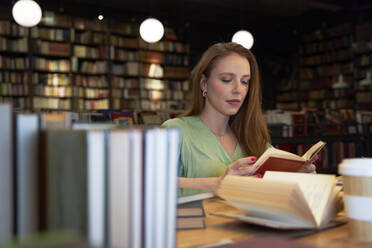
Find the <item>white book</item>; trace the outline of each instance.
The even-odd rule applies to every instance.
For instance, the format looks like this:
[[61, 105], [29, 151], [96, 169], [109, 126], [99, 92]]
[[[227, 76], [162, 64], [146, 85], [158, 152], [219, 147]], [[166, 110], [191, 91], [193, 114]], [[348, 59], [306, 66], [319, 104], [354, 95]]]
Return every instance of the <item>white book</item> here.
[[13, 180], [12, 165], [13, 161], [12, 128], [12, 117], [11, 106], [8, 104], [0, 104], [0, 138], [0, 156], [1, 160], [0, 169], [0, 197], [1, 201], [0, 208], [0, 244], [7, 242], [12, 238], [13, 224], [13, 197], [12, 199], [13, 191]]
[[117, 128], [117, 125], [116, 125], [112, 123], [102, 123], [96, 122], [98, 123], [82, 122], [76, 122], [72, 124], [72, 129], [77, 130], [91, 130], [98, 129], [96, 130], [108, 129], [112, 129]]
[[38, 191], [38, 181], [39, 183], [38, 174], [39, 176], [38, 170], [39, 160], [38, 156], [39, 152], [39, 119], [37, 114], [18, 114], [16, 118], [16, 149], [17, 159], [16, 161], [17, 175], [16, 179], [17, 183], [17, 235], [20, 239], [23, 239], [37, 231], [38, 225]]
[[179, 129], [173, 128], [168, 128], [167, 130], [168, 134], [167, 139], [167, 144], [168, 156], [167, 161], [168, 181], [167, 179], [168, 184], [167, 214], [168, 214], [167, 223], [167, 229], [165, 233], [167, 234], [166, 241], [166, 247], [171, 248], [176, 247], [176, 226], [177, 204], [177, 199], [178, 177], [178, 173], [180, 150], [180, 133]]
[[145, 203], [144, 201], [145, 214], [144, 218], [145, 232], [144, 234], [145, 240], [144, 248], [150, 248], [155, 247], [155, 230], [156, 226], [155, 219], [155, 205], [156, 190], [157, 192], [156, 185], [155, 175], [156, 171], [156, 156], [157, 156], [155, 148], [157, 144], [156, 143], [156, 133], [155, 129], [149, 129], [145, 131], [145, 166], [145, 170], [144, 174], [145, 178], [144, 187], [145, 185], [144, 195]]
[[105, 242], [105, 186], [106, 182], [105, 177], [106, 168], [105, 141], [105, 134], [103, 130], [92, 130], [87, 132], [87, 197], [88, 195], [87, 204], [87, 237], [89, 244], [93, 247], [105, 247]]
[[131, 226], [132, 234], [131, 239], [131, 243], [130, 247], [135, 248], [139, 248], [143, 247], [143, 240], [142, 236], [143, 228], [142, 222], [143, 214], [143, 172], [143, 131], [139, 129], [134, 129], [129, 132], [130, 144], [130, 149], [131, 181], [131, 188], [132, 186], [131, 195]]
[[166, 232], [167, 223], [167, 219], [169, 218], [168, 214], [167, 204], [169, 183], [168, 179], [167, 162], [168, 158], [167, 139], [167, 130], [163, 128], [157, 128], [153, 130], [156, 132], [156, 141], [155, 152], [156, 150], [155, 168], [156, 168], [154, 176], [155, 176], [156, 191], [155, 202], [155, 210], [156, 208], [155, 217], [155, 247], [160, 248], [166, 247], [166, 237], [171, 234]]
[[109, 145], [109, 176], [108, 180], [109, 184], [109, 238], [109, 246], [114, 247], [129, 247], [130, 243], [131, 229], [130, 224], [130, 194], [131, 190], [130, 183], [130, 166], [129, 164], [130, 160], [129, 134], [127, 130], [114, 130], [110, 132]]

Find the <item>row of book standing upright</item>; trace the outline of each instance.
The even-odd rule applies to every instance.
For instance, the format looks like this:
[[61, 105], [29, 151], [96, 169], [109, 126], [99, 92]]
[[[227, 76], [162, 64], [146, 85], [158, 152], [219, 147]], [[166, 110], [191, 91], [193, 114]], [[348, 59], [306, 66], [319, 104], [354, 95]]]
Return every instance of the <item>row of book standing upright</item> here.
[[178, 128], [136, 127], [121, 129], [112, 128], [112, 125], [95, 127], [88, 125], [72, 128], [52, 128], [40, 129], [40, 114], [13, 114], [10, 104], [0, 104], [0, 155], [1, 159], [0, 172], [0, 245], [20, 241], [26, 241], [30, 235], [43, 231], [58, 230], [71, 230], [92, 247], [175, 247], [177, 198], [177, 182], [180, 136]]

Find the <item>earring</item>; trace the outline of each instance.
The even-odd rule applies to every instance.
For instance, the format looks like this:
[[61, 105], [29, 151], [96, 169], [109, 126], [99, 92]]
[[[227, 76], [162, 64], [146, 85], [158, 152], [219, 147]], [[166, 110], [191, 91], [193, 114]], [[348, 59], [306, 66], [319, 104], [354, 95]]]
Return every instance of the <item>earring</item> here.
[[206, 97], [207, 93], [207, 91], [205, 90], [202, 91], [202, 96], [205, 97]]

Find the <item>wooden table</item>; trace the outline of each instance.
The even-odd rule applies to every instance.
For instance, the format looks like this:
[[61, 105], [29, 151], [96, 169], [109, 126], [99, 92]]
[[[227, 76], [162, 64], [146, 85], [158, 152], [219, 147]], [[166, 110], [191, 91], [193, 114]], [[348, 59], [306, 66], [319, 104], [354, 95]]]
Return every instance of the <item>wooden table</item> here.
[[217, 243], [222, 241], [248, 239], [259, 236], [266, 235], [273, 235], [281, 237], [293, 239], [297, 242], [308, 245], [312, 247], [342, 248], [361, 247], [359, 248], [372, 247], [372, 243], [358, 244], [350, 240], [348, 225], [346, 224], [319, 232], [314, 233], [309, 235], [308, 233], [313, 231], [302, 232], [296, 231], [281, 231], [255, 226], [232, 219], [210, 215], [210, 213], [242, 213], [241, 211], [226, 204], [222, 200], [215, 198], [207, 199], [203, 202], [206, 215], [206, 229], [182, 230], [177, 231], [177, 247], [196, 247], [201, 245]]

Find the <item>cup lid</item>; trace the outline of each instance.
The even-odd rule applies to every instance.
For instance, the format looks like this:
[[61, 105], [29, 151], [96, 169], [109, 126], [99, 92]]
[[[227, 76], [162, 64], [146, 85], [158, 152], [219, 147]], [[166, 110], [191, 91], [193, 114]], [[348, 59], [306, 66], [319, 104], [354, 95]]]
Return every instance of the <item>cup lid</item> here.
[[339, 164], [338, 169], [338, 173], [342, 175], [349, 176], [357, 176], [368, 177], [372, 177], [372, 158], [354, 158], [352, 159], [345, 159]]

